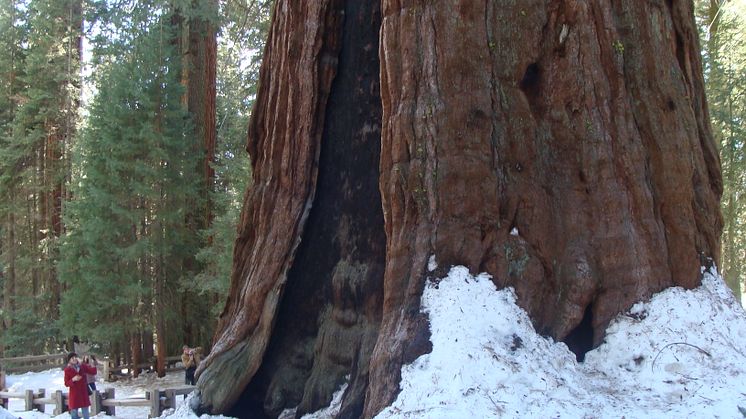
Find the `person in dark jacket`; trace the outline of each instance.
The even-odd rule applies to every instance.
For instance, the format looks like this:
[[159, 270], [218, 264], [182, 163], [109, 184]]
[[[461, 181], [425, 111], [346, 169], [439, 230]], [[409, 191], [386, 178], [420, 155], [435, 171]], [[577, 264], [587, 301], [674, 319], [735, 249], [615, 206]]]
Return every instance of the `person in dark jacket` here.
[[76, 352], [70, 352], [67, 357], [68, 363], [64, 370], [64, 385], [69, 388], [68, 405], [70, 413], [72, 419], [80, 419], [78, 409], [80, 409], [82, 414], [82, 418], [89, 419], [89, 413], [90, 401], [88, 393], [86, 374], [91, 374], [95, 375], [97, 372], [96, 367], [81, 363]]

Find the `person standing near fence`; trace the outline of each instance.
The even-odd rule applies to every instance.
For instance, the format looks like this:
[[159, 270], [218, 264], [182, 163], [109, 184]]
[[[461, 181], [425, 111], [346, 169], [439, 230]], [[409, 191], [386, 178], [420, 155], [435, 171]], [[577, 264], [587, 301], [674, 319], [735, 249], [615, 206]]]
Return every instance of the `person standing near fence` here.
[[196, 369], [200, 361], [201, 348], [191, 348], [187, 345], [183, 346], [182, 362], [185, 368], [185, 384], [190, 385], [195, 385], [195, 375]]
[[[97, 390], [96, 387], [96, 374], [90, 374], [86, 373], [86, 380], [88, 388], [88, 393], [90, 396], [93, 392]], [[96, 369], [97, 361], [94, 355], [84, 357], [83, 363]]]
[[80, 408], [83, 419], [89, 419], [89, 415], [90, 399], [88, 395], [88, 391], [86, 374], [91, 374], [95, 375], [97, 372], [95, 365], [91, 366], [80, 362], [80, 360], [75, 352], [70, 352], [67, 357], [68, 362], [64, 370], [64, 385], [69, 388], [68, 405], [70, 413], [72, 419], [77, 419], [81, 417], [77, 413]]

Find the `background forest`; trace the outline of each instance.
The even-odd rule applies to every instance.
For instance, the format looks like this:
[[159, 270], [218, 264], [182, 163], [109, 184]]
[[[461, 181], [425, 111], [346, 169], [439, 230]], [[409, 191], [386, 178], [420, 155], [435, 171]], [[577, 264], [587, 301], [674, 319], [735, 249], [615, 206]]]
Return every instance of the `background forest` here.
[[[235, 224], [251, 172], [245, 150], [245, 132], [271, 9], [271, 1], [163, 0], [159, 1], [3, 0], [0, 11], [0, 35], [7, 45], [0, 53], [0, 242], [0, 355], [54, 352], [74, 336], [98, 345], [101, 353], [153, 355], [153, 338], [169, 356], [180, 351], [181, 344], [208, 345], [227, 290]], [[209, 82], [213, 82], [216, 97], [209, 98]], [[213, 146], [204, 144], [212, 136]]]
[[[7, 46], [0, 51], [0, 285], [0, 356], [56, 352], [75, 335], [96, 345], [98, 352], [150, 358], [155, 343], [160, 354], [177, 354], [182, 343], [208, 346], [228, 290], [235, 227], [250, 174], [250, 164], [244, 149], [247, 125], [272, 6], [272, 0], [2, 0], [0, 7], [0, 36]], [[746, 279], [746, 161], [744, 157], [746, 102], [746, 0], [700, 0], [695, 3], [713, 131], [720, 149], [725, 189], [721, 204], [724, 217], [722, 275], [738, 296]], [[210, 68], [216, 68], [214, 102], [209, 98]], [[211, 41], [217, 47], [211, 56]]]

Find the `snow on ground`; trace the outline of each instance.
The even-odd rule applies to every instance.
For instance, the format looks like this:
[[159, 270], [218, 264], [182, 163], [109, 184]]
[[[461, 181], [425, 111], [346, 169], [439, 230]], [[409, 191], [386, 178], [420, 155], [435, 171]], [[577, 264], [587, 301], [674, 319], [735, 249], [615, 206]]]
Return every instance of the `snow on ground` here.
[[[147, 390], [182, 386], [184, 382], [184, 371], [169, 373], [163, 378], [159, 378], [153, 373], [141, 374], [137, 379], [125, 379], [110, 383], [103, 381], [102, 377], [97, 377], [96, 387], [101, 391], [107, 388], [114, 388], [116, 399], [129, 398], [144, 398]], [[8, 390], [12, 392], [21, 392], [27, 389], [35, 390], [44, 388], [49, 393], [59, 390], [65, 391], [63, 371], [59, 369], [48, 370], [48, 371], [18, 375], [7, 375]], [[24, 412], [24, 401], [17, 399], [11, 399], [9, 403], [9, 412], [3, 410], [0, 406], [0, 419], [14, 418], [33, 419], [70, 419], [69, 412], [56, 416], [51, 415], [53, 405], [46, 405], [47, 414], [36, 412]], [[188, 407], [183, 398], [180, 395], [177, 399], [177, 408], [166, 410], [162, 416], [174, 419], [226, 419], [226, 417], [205, 415], [198, 417]], [[148, 417], [149, 407], [117, 407], [115, 419], [140, 419]], [[112, 417], [101, 413], [94, 418], [102, 419]]]
[[465, 267], [454, 267], [443, 281], [429, 282], [423, 295], [423, 311], [429, 315], [434, 350], [402, 368], [401, 392], [393, 404], [379, 414], [377, 418], [496, 418], [500, 417], [533, 418], [744, 418], [739, 408], [746, 408], [746, 314], [717, 274], [706, 273], [701, 287], [691, 291], [675, 288], [664, 290], [648, 302], [635, 305], [627, 315], [621, 315], [608, 328], [605, 343], [587, 354], [585, 363], [578, 363], [565, 344], [537, 335], [526, 313], [516, 305], [513, 289], [496, 290], [488, 275], [471, 276]]
[[17, 419], [17, 416], [12, 415], [11, 413], [4, 409], [5, 408], [0, 407], [0, 419]]
[[[328, 419], [333, 418], [340, 412], [343, 396], [347, 388], [350, 377], [349, 374], [346, 378], [348, 382], [342, 384], [338, 390], [333, 394], [331, 404], [327, 407], [319, 410], [313, 413], [303, 415], [300, 419]], [[295, 418], [297, 408], [287, 409], [281, 412], [277, 419], [291, 419]]]
[[[402, 368], [401, 392], [393, 404], [379, 414], [378, 418], [645, 418], [745, 418], [746, 413], [746, 313], [716, 273], [705, 273], [702, 286], [694, 290], [671, 288], [656, 295], [648, 302], [638, 303], [609, 326], [604, 344], [586, 354], [585, 363], [578, 363], [567, 346], [536, 334], [526, 313], [516, 305], [513, 289], [496, 290], [488, 275], [471, 276], [465, 267], [454, 267], [445, 279], [428, 282], [423, 295], [423, 310], [429, 317], [434, 350]], [[62, 386], [61, 371], [7, 377], [13, 391]], [[114, 383], [118, 395], [142, 395], [146, 389], [181, 384], [182, 374], [174, 374], [168, 383], [149, 376], [136, 380]], [[343, 386], [335, 395], [331, 407], [303, 417], [307, 419], [331, 418], [338, 410], [344, 390]], [[197, 419], [182, 400], [171, 418]], [[127, 413], [117, 411], [119, 418], [147, 417], [147, 411]], [[35, 416], [13, 412], [24, 419], [47, 419], [47, 415]], [[295, 411], [287, 410], [283, 415], [292, 416]], [[98, 382], [100, 388], [110, 384]]]

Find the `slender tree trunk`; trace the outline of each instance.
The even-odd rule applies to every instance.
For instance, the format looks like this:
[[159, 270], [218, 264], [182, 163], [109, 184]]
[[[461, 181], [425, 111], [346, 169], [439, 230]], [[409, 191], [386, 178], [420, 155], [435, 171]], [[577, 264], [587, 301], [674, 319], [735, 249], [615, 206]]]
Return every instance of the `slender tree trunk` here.
[[217, 43], [217, 13], [218, 7], [217, 0], [202, 0], [210, 12], [207, 17], [196, 18], [190, 19], [188, 34], [188, 51], [189, 62], [187, 67], [189, 74], [187, 82], [188, 108], [194, 119], [197, 138], [201, 140], [201, 152], [204, 156], [201, 165], [203, 184], [201, 191], [201, 200], [205, 206], [198, 218], [197, 229], [205, 229], [211, 224], [212, 216], [209, 192], [211, 191], [214, 180], [214, 170], [212, 166], [214, 161], [216, 134], [216, 77]]
[[16, 218], [13, 212], [10, 212], [8, 216], [7, 231], [7, 241], [5, 250], [7, 253], [7, 268], [3, 274], [4, 283], [3, 304], [4, 315], [3, 316], [3, 329], [7, 330], [14, 324], [12, 319], [16, 311], [15, 297], [17, 296], [16, 285], [17, 281], [16, 274], [16, 260], [17, 256], [16, 237]]
[[[120, 343], [121, 347], [121, 356], [119, 360], [122, 366], [126, 366], [132, 358], [131, 352], [131, 348], [132, 332], [126, 334], [124, 341]], [[130, 373], [131, 375], [131, 370]]]
[[62, 204], [62, 180], [60, 171], [63, 167], [61, 163], [63, 140], [57, 129], [53, 129], [51, 134], [47, 135], [46, 154], [45, 158], [46, 186], [44, 196], [44, 209], [45, 233], [42, 238], [49, 243], [48, 250], [44, 253], [44, 257], [47, 261], [44, 272], [44, 286], [48, 303], [45, 318], [54, 319], [59, 319], [60, 284], [56, 274], [55, 264], [58, 254], [56, 246], [62, 230], [61, 214]]
[[165, 316], [166, 316], [165, 293], [163, 285], [163, 278], [161, 278], [163, 266], [159, 257], [156, 269], [156, 276], [154, 300], [155, 302], [154, 311], [156, 335], [156, 372], [158, 377], [165, 377], [165, 360], [168, 355], [167, 350], [167, 332]]
[[[38, 217], [39, 211], [39, 201], [37, 193], [31, 193], [29, 198], [27, 198], [26, 219], [26, 225], [27, 245], [27, 254], [32, 256], [33, 260], [39, 261], [43, 260], [40, 251], [40, 230]], [[39, 273], [41, 268], [38, 263], [29, 267], [24, 265], [24, 273], [26, 278], [30, 278], [31, 287], [28, 289], [26, 294], [34, 297], [38, 296], [39, 284]], [[35, 177], [36, 185], [40, 185], [38, 174], [38, 170], [36, 170]], [[36, 165], [33, 167], [40, 167]], [[35, 160], [38, 162], [38, 158]]]
[[65, 46], [66, 54], [66, 79], [63, 83], [63, 107], [62, 118], [58, 126], [48, 138], [47, 157], [51, 167], [51, 188], [49, 192], [50, 210], [50, 234], [55, 243], [49, 255], [51, 259], [49, 277], [47, 287], [49, 291], [49, 318], [59, 319], [59, 306], [61, 299], [61, 287], [55, 267], [59, 255], [56, 244], [64, 229], [62, 218], [63, 212], [63, 201], [66, 197], [67, 186], [70, 179], [71, 163], [69, 152], [76, 132], [75, 127], [80, 101], [76, 95], [79, 91], [79, 81], [82, 56], [82, 35], [83, 29], [82, 0], [72, 0], [68, 8]]
[[[155, 325], [156, 341], [156, 372], [158, 377], [165, 377], [165, 359], [168, 355], [168, 329], [166, 325], [167, 309], [168, 311], [166, 283], [167, 279], [166, 266], [166, 259], [161, 250], [157, 250], [154, 254], [150, 256], [152, 265], [153, 295], [153, 317]], [[151, 217], [156, 221], [149, 226], [151, 231], [149, 235], [154, 240], [159, 243], [165, 242], [165, 227], [162, 221]], [[161, 203], [165, 198], [165, 194], [162, 188], [159, 193]], [[155, 120], [161, 120], [159, 115]], [[160, 124], [156, 122], [157, 130]]]
[[[190, 114], [194, 123], [195, 135], [194, 151], [202, 157], [195, 170], [201, 179], [197, 202], [189, 208], [185, 221], [188, 229], [192, 231], [194, 237], [200, 237], [200, 231], [206, 229], [211, 225], [213, 216], [212, 211], [211, 193], [214, 182], [214, 170], [212, 166], [215, 158], [216, 126], [216, 74], [217, 52], [218, 0], [192, 0], [192, 8], [201, 10], [200, 15], [186, 18], [178, 8], [173, 15], [171, 23], [177, 30], [177, 39], [172, 40], [182, 52], [182, 74], [181, 83], [186, 89], [181, 101]], [[200, 335], [200, 328], [203, 322], [187, 310], [193, 296], [187, 291], [181, 303], [183, 333], [185, 341], [194, 343], [194, 337]], [[186, 276], [194, 276], [200, 268], [195, 256], [191, 255], [183, 261], [182, 265]], [[205, 244], [200, 242], [200, 248]]]
[[173, 41], [182, 52], [182, 73], [181, 82], [185, 89], [182, 101], [192, 117], [195, 128], [195, 136], [198, 140], [194, 149], [203, 156], [198, 171], [203, 180], [201, 188], [201, 201], [205, 203], [204, 208], [198, 209], [197, 213], [191, 215], [189, 221], [196, 230], [203, 229], [210, 225], [212, 217], [209, 193], [214, 181], [214, 170], [212, 166], [214, 161], [216, 134], [216, 80], [218, 12], [218, 0], [193, 0], [193, 7], [208, 11], [197, 17], [185, 18], [179, 8], [174, 12], [171, 23], [176, 29], [177, 38]]
[[[622, 1], [611, 4], [538, 1], [503, 3], [476, 1], [362, 2], [331, 0], [300, 4], [281, 0], [276, 3], [249, 132], [248, 150], [253, 159], [253, 187], [247, 195], [236, 242], [230, 296], [219, 322], [212, 352], [198, 370], [202, 408], [215, 412], [248, 412], [255, 417], [274, 416], [282, 409], [297, 406], [299, 415], [327, 404], [346, 373], [351, 379], [338, 417], [373, 417], [397, 396], [401, 366], [430, 350], [427, 320], [420, 312], [420, 298], [427, 278], [443, 276], [452, 264], [490, 273], [499, 287], [512, 286], [539, 331], [566, 342], [579, 358], [602, 340], [605, 328], [616, 314], [672, 284], [692, 288], [702, 280], [700, 268], [719, 261], [721, 175], [717, 151], [711, 134], [691, 4], [680, 2], [645, 3]], [[378, 176], [380, 193], [365, 181]], [[428, 270], [431, 258], [440, 268]]]
[[154, 357], [154, 352], [153, 348], [154, 344], [152, 331], [146, 329], [143, 333], [142, 343], [143, 349], [143, 359], [148, 360], [152, 360]]
[[[707, 21], [707, 41], [705, 45], [709, 67], [710, 86], [715, 86], [711, 92], [717, 92], [722, 89], [726, 91], [724, 103], [718, 99], [717, 104], [723, 111], [727, 112], [727, 116], [715, 117], [726, 124], [716, 131], [720, 154], [723, 161], [722, 171], [725, 183], [725, 195], [723, 199], [722, 206], [724, 217], [724, 226], [722, 239], [723, 255], [719, 269], [728, 286], [732, 289], [739, 300], [741, 296], [741, 280], [740, 276], [742, 268], [741, 259], [740, 233], [743, 222], [739, 216], [742, 206], [738, 197], [742, 188], [738, 172], [740, 168], [738, 161], [743, 148], [739, 144], [739, 140], [734, 137], [732, 126], [734, 121], [732, 111], [733, 94], [730, 90], [733, 85], [732, 73], [724, 68], [724, 57], [720, 54], [721, 42], [720, 35], [721, 10], [724, 1], [718, 0], [710, 0], [706, 9]], [[716, 93], [716, 97], [721, 94]]]
[[135, 378], [139, 377], [140, 369], [138, 366], [142, 361], [141, 340], [141, 333], [138, 329], [132, 333], [130, 341], [130, 348], [132, 368], [132, 377]]

